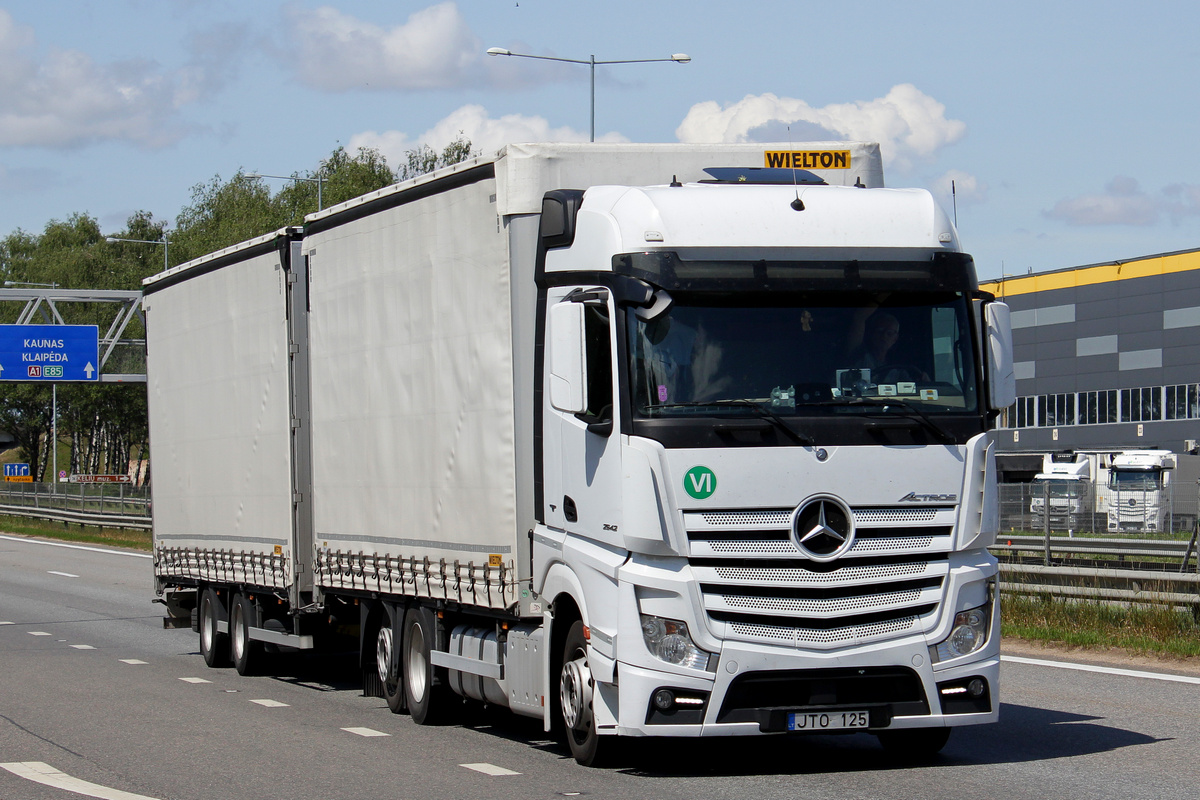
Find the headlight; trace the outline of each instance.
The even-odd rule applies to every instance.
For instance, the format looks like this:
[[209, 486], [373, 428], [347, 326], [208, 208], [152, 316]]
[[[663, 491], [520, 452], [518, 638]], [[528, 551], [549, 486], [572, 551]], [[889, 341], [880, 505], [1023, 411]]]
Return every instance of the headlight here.
[[988, 602], [976, 608], [971, 608], [954, 615], [954, 623], [950, 628], [950, 635], [929, 649], [930, 660], [935, 663], [969, 655], [983, 649], [983, 645], [988, 644], [988, 632], [991, 627], [991, 604], [995, 602], [996, 592], [996, 578], [991, 578], [988, 582]]
[[693, 642], [685, 622], [642, 614], [641, 621], [643, 636], [647, 649], [657, 658], [671, 664], [698, 669], [708, 669], [710, 654], [702, 650]]
[[990, 626], [991, 606], [990, 602], [985, 605], [956, 614], [949, 636], [943, 641], [930, 649], [932, 659], [935, 663], [952, 659], [971, 654], [983, 648], [986, 643]]

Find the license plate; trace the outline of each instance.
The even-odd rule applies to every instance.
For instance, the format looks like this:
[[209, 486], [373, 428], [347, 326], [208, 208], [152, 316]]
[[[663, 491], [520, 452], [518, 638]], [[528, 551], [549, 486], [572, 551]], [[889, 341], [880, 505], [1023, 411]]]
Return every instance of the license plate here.
[[856, 729], [865, 729], [869, 727], [869, 713], [865, 710], [839, 710], [819, 712], [789, 712], [788, 717], [788, 731], [818, 731]]

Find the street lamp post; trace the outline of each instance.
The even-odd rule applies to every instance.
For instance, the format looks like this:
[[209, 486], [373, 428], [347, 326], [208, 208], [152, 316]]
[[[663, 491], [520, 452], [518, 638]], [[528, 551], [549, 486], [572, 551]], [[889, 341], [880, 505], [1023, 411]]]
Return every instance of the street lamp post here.
[[142, 240], [113, 237], [106, 237], [106, 243], [113, 243], [121, 242], [132, 243], [140, 243], [154, 245], [162, 245], [164, 248], [164, 271], [169, 268], [168, 255], [168, 250], [169, 244], [164, 230], [163, 240]]
[[323, 202], [322, 193], [323, 179], [319, 174], [314, 178], [295, 176], [286, 176], [270, 175], [259, 173], [251, 173], [244, 176], [247, 178], [271, 178], [285, 180], [316, 183], [318, 192], [318, 211], [323, 210]]
[[668, 58], [620, 60], [605, 60], [597, 61], [593, 53], [588, 60], [584, 60], [515, 53], [501, 47], [492, 47], [487, 50], [487, 54], [493, 56], [510, 56], [588, 65], [591, 73], [591, 141], [595, 142], [595, 66], [602, 65], [636, 63], [671, 62], [685, 64], [691, 62], [691, 57], [686, 54], [680, 53], [673, 54]]

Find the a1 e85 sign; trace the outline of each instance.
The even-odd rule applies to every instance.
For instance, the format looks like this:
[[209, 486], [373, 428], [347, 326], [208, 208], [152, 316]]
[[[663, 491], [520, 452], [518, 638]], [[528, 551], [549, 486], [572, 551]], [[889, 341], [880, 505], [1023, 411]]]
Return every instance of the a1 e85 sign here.
[[100, 374], [98, 352], [98, 327], [94, 325], [0, 325], [0, 380], [13, 381], [98, 381]]

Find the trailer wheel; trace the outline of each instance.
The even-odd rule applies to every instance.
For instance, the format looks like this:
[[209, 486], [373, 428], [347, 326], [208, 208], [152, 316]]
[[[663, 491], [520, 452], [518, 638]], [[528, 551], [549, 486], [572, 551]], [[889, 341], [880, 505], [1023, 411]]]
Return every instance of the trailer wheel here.
[[567, 634], [564, 645], [559, 683], [559, 705], [566, 736], [572, 755], [579, 764], [585, 766], [598, 766], [610, 756], [615, 747], [614, 737], [600, 737], [597, 731], [593, 707], [593, 695], [595, 684], [587, 660], [587, 651], [583, 621], [575, 620]]
[[406, 704], [413, 719], [417, 724], [428, 725], [438, 724], [447, 715], [449, 703], [444, 680], [438, 680], [430, 655], [436, 644], [436, 629], [433, 614], [426, 609], [412, 608], [405, 613], [402, 647], [403, 688]]
[[883, 748], [891, 754], [905, 760], [914, 761], [928, 760], [937, 755], [946, 744], [952, 731], [951, 727], [938, 728], [908, 729], [892, 731], [880, 731], [877, 735]]
[[224, 607], [215, 589], [207, 587], [202, 594], [199, 611], [199, 633], [201, 653], [207, 666], [215, 668], [228, 665], [229, 659], [228, 635], [219, 632], [217, 623], [224, 615]]
[[391, 712], [398, 715], [406, 710], [405, 695], [399, 667], [399, 653], [396, 647], [396, 636], [397, 628], [393, 614], [400, 613], [389, 609], [380, 624], [376, 639], [376, 668], [383, 694]]
[[240, 675], [251, 675], [260, 667], [264, 656], [263, 642], [249, 638], [249, 630], [257, 621], [257, 615], [253, 601], [247, 595], [239, 594], [234, 598], [230, 624], [231, 649], [234, 665]]

